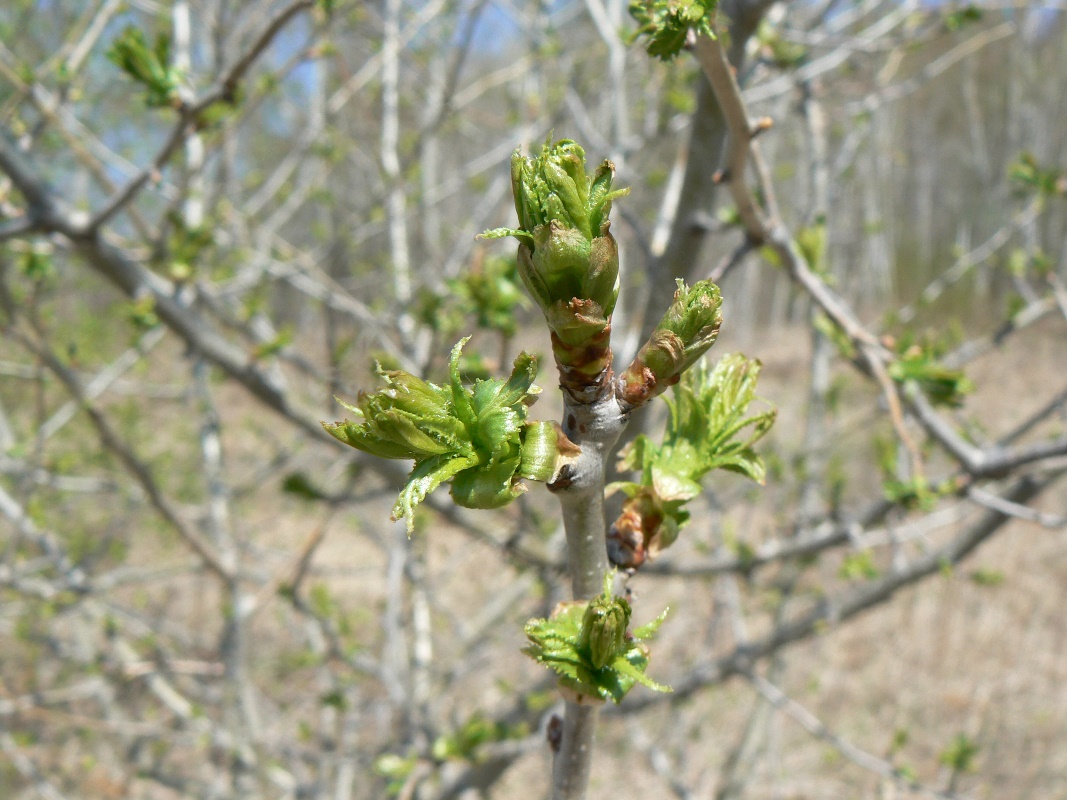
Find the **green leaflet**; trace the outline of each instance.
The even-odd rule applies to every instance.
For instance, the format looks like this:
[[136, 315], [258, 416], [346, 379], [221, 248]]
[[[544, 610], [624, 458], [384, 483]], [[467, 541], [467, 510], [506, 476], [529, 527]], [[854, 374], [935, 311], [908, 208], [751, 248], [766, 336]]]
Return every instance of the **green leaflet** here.
[[413, 510], [425, 497], [442, 483], [452, 479], [468, 468], [476, 466], [478, 462], [477, 456], [453, 457], [441, 455], [418, 461], [399, 495], [392, 512], [394, 519], [403, 518], [408, 521], [409, 534], [413, 528]]
[[703, 368], [690, 372], [675, 390], [673, 399], [668, 399], [670, 418], [663, 446], [655, 458], [662, 469], [675, 472], [686, 471], [691, 479], [698, 480], [713, 469], [724, 468], [741, 472], [751, 479], [761, 483], [766, 472], [762, 460], [751, 448], [769, 430], [776, 416], [774, 408], [746, 417], [749, 404], [756, 398], [755, 391], [761, 363], [738, 354], [724, 356], [710, 373]]
[[645, 673], [649, 660], [649, 651], [644, 642], [652, 637], [666, 616], [666, 609], [656, 620], [633, 631], [627, 630], [632, 611], [629, 604], [623, 597], [615, 597], [611, 590], [613, 577], [610, 573], [605, 578], [604, 593], [588, 602], [561, 603], [549, 619], [533, 619], [526, 623], [525, 632], [530, 643], [522, 652], [561, 675], [560, 683], [579, 693], [604, 700], [609, 698], [618, 703], [637, 682], [656, 691], [668, 692], [672, 689], [650, 679]]
[[900, 383], [915, 382], [934, 404], [956, 408], [963, 406], [965, 396], [974, 391], [974, 385], [966, 376], [962, 370], [949, 368], [938, 362], [936, 355], [917, 346], [905, 351], [899, 360], [891, 362], [888, 367], [888, 372], [891, 378]]
[[405, 518], [409, 533], [413, 530], [414, 509], [432, 490], [451, 480], [455, 503], [470, 508], [499, 508], [527, 491], [520, 478], [548, 481], [555, 475], [561, 447], [569, 444], [553, 423], [527, 423], [528, 408], [541, 390], [533, 385], [537, 370], [537, 359], [524, 352], [517, 357], [508, 380], [478, 380], [472, 388], [464, 385], [459, 370], [464, 338], [451, 351], [448, 387], [440, 387], [402, 371], [378, 370], [386, 388], [374, 393], [360, 393], [355, 406], [339, 401], [360, 420], [322, 423], [327, 432], [344, 443], [378, 457], [414, 459], [415, 465], [393, 508], [393, 519]]
[[967, 395], [974, 391], [975, 386], [962, 370], [945, 366], [941, 360], [953, 343], [954, 338], [951, 332], [941, 335], [934, 331], [905, 330], [897, 337], [887, 337], [887, 341], [898, 357], [887, 365], [887, 372], [893, 380], [906, 386], [914, 386], [921, 390], [933, 404], [955, 408], [961, 407]]

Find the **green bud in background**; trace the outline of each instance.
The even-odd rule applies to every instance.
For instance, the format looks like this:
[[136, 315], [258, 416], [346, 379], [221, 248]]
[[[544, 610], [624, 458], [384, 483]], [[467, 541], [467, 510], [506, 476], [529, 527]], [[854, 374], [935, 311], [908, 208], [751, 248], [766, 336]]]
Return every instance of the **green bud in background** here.
[[499, 228], [482, 234], [486, 239], [513, 236], [519, 240], [517, 259], [519, 276], [544, 313], [552, 333], [553, 348], [564, 388], [580, 399], [603, 388], [610, 366], [610, 319], [617, 300], [619, 288], [619, 255], [608, 221], [612, 200], [629, 190], [611, 190], [615, 167], [608, 161], [603, 162], [592, 176], [587, 175], [584, 149], [570, 139], [544, 145], [538, 157], [524, 157], [518, 151], [511, 157], [512, 187], [520, 228]]
[[716, 38], [711, 25], [719, 0], [630, 0], [629, 12], [639, 26], [633, 39], [643, 38], [648, 55], [667, 61], [677, 56], [685, 47], [690, 31], [695, 34]]
[[562, 464], [578, 450], [554, 423], [526, 422], [527, 410], [541, 390], [532, 384], [537, 372], [536, 358], [524, 352], [517, 356], [509, 380], [478, 380], [470, 389], [461, 382], [459, 365], [464, 339], [453, 348], [450, 361], [450, 386], [440, 387], [402, 371], [378, 370], [387, 388], [372, 394], [360, 393], [356, 407], [343, 403], [361, 422], [322, 423], [328, 433], [352, 447], [382, 458], [413, 459], [416, 463], [393, 509], [393, 519], [405, 518], [410, 533], [413, 529], [413, 509], [440, 484], [451, 480], [453, 500], [463, 507], [487, 509], [506, 505], [527, 490], [520, 478], [550, 482]]
[[150, 107], [176, 107], [181, 103], [179, 90], [182, 75], [170, 65], [171, 40], [169, 32], [159, 32], [151, 46], [142, 31], [134, 26], [127, 26], [115, 40], [107, 53], [107, 57], [135, 81], [146, 89], [146, 105]]
[[679, 278], [673, 303], [651, 336], [619, 379], [619, 397], [632, 406], [640, 406], [661, 393], [676, 382], [715, 342], [722, 322], [721, 307], [721, 295], [718, 287], [709, 281], [700, 281], [690, 288]]

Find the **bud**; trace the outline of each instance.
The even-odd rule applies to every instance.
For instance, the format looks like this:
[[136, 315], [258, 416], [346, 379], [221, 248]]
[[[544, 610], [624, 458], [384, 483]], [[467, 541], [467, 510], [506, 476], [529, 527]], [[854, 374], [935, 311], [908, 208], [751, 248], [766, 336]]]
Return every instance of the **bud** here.
[[584, 149], [570, 139], [544, 145], [536, 159], [514, 152], [511, 163], [514, 200], [520, 229], [496, 229], [482, 234], [486, 238], [513, 236], [519, 240], [517, 263], [521, 279], [544, 313], [552, 333], [553, 349], [564, 388], [580, 399], [595, 396], [606, 385], [610, 368], [610, 319], [617, 300], [619, 288], [619, 257], [608, 219], [612, 200], [629, 190], [611, 190], [615, 167], [608, 161], [603, 162], [591, 178], [586, 172]]
[[524, 629], [529, 642], [522, 652], [558, 673], [561, 693], [568, 701], [583, 704], [611, 699], [618, 704], [637, 682], [656, 691], [671, 691], [670, 687], [653, 682], [645, 673], [649, 660], [649, 651], [644, 642], [652, 637], [666, 616], [666, 611], [653, 621], [632, 631], [626, 631], [631, 617], [630, 605], [624, 598], [612, 596], [613, 572], [605, 575], [603, 593], [587, 603], [576, 601], [559, 603], [549, 619], [535, 619], [528, 621]]
[[622, 400], [635, 407], [641, 406], [677, 382], [682, 374], [700, 358], [715, 342], [722, 321], [721, 308], [721, 295], [718, 287], [709, 281], [700, 281], [690, 288], [679, 278], [673, 303], [651, 336], [619, 379], [619, 394]]
[[626, 631], [632, 610], [624, 598], [613, 598], [608, 594], [599, 596], [590, 602], [583, 616], [579, 649], [588, 658], [594, 669], [601, 669], [610, 664], [627, 650]]
[[445, 389], [404, 372], [379, 370], [387, 388], [372, 394], [360, 393], [355, 407], [342, 403], [363, 422], [346, 421], [322, 425], [330, 434], [346, 444], [379, 457], [415, 460], [415, 465], [393, 509], [394, 518], [406, 518], [410, 534], [413, 527], [413, 509], [440, 484], [452, 480], [451, 494], [458, 505], [471, 508], [499, 508], [527, 491], [520, 478], [550, 481], [562, 464], [574, 458], [576, 448], [553, 423], [527, 423], [528, 408], [541, 390], [532, 384], [537, 372], [536, 358], [524, 352], [518, 355], [509, 380], [479, 380], [470, 388], [461, 381], [459, 364], [464, 338], [453, 349], [450, 361], [450, 385]]
[[699, 493], [700, 486], [655, 468], [651, 485], [619, 484], [629, 496], [624, 502], [619, 516], [612, 524], [607, 535], [609, 559], [615, 566], [626, 569], [637, 569], [647, 560], [653, 560], [677, 539], [680, 529], [687, 523], [690, 515], [683, 505]]
[[524, 427], [520, 465], [517, 472], [523, 477], [547, 483], [551, 483], [558, 475], [563, 465], [573, 462], [581, 452], [579, 447], [572, 442], [562, 430], [558, 423], [551, 421], [529, 423]]

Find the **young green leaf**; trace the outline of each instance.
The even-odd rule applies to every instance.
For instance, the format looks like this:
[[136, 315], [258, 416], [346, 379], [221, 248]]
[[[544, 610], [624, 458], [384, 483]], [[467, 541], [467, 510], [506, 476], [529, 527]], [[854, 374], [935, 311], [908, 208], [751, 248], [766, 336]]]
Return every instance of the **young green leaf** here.
[[609, 532], [609, 554], [616, 565], [634, 569], [672, 544], [690, 517], [684, 506], [701, 492], [699, 481], [715, 468], [736, 472], [762, 484], [767, 470], [762, 459], [753, 448], [772, 426], [777, 412], [771, 408], [749, 415], [761, 364], [740, 355], [725, 355], [711, 372], [702, 367], [685, 373], [668, 401], [670, 416], [662, 445], [658, 446], [645, 435], [638, 436], [620, 455], [619, 468], [640, 472], [638, 481], [612, 484], [609, 491], [623, 491], [628, 498]]
[[106, 56], [135, 81], [146, 89], [146, 104], [150, 107], [170, 107], [180, 103], [179, 89], [181, 76], [179, 71], [169, 66], [170, 56], [170, 35], [162, 31], [157, 35], [154, 45], [150, 47], [143, 32], [134, 26], [128, 26], [113, 43]]

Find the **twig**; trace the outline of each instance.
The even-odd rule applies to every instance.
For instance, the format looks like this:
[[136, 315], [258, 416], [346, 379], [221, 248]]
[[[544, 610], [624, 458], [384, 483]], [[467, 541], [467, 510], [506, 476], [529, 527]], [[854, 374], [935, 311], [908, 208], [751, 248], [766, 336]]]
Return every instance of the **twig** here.
[[[673, 702], [677, 702], [709, 685], [718, 684], [730, 677], [750, 670], [756, 661], [776, 652], [788, 644], [810, 637], [828, 625], [838, 625], [843, 621], [888, 601], [898, 591], [950, 566], [958, 564], [1013, 517], [997, 509], [989, 509], [982, 517], [943, 546], [929, 551], [907, 564], [880, 578], [869, 581], [837, 596], [826, 597], [816, 608], [778, 625], [770, 633], [743, 646], [735, 647], [730, 653], [697, 668], [682, 679], [670, 681], [675, 693], [668, 697]], [[1067, 465], [1036, 478], [1024, 477], [1014, 482], [1000, 497], [1013, 503], [1022, 504], [1035, 498], [1067, 474]], [[664, 697], [636, 697], [628, 701], [628, 711], [632, 713], [664, 701]]]
[[992, 509], [1021, 520], [1029, 521], [1050, 529], [1059, 529], [1067, 527], [1067, 517], [1043, 512], [998, 496], [979, 487], [971, 487], [966, 495], [975, 502], [987, 508]]
[[115, 454], [145, 492], [151, 504], [164, 519], [177, 531], [179, 535], [200, 557], [205, 566], [225, 581], [232, 577], [232, 569], [222, 562], [218, 554], [195, 530], [184, 521], [160, 489], [147, 465], [142, 462], [113, 429], [101, 412], [87, 396], [78, 378], [69, 368], [62, 364], [52, 351], [43, 344], [39, 344], [23, 334], [14, 331], [14, 336], [39, 357], [44, 365], [58, 378], [79, 403], [87, 414], [105, 448]]
[[[865, 329], [845, 303], [812, 271], [782, 222], [778, 212], [776, 196], [766, 167], [752, 138], [753, 129], [733, 71], [720, 41], [699, 35], [693, 52], [717, 97], [730, 132], [730, 139], [724, 167], [725, 178], [750, 242], [756, 247], [766, 243], [774, 250], [794, 280], [802, 286], [822, 309], [856, 344], [868, 369], [883, 391], [897, 435], [911, 455], [913, 475], [920, 476], [923, 472], [921, 454], [906, 427], [896, 387], [886, 370], [887, 355], [875, 336]], [[759, 208], [745, 177], [750, 155], [755, 168], [765, 208]]]
[[697, 795], [678, 777], [678, 768], [636, 719], [631, 719], [628, 726], [628, 730], [632, 744], [638, 750], [644, 753], [651, 767], [670, 788], [672, 794], [680, 800], [695, 800]]
[[775, 708], [783, 712], [817, 738], [826, 742], [847, 759], [862, 768], [875, 773], [910, 791], [941, 800], [969, 800], [967, 796], [951, 792], [943, 792], [920, 783], [899, 767], [856, 746], [837, 734], [807, 709], [789, 697], [773, 683], [764, 678], [752, 669], [741, 673], [763, 698]]
[[179, 118], [167, 140], [149, 164], [145, 167], [96, 212], [84, 229], [83, 234], [91, 236], [127, 205], [149, 181], [155, 179], [163, 167], [177, 150], [196, 129], [197, 120], [204, 111], [219, 102], [231, 102], [235, 96], [238, 85], [248, 70], [286, 24], [299, 13], [313, 6], [313, 0], [296, 0], [278, 14], [266, 27], [249, 48], [218, 80], [214, 86], [194, 102], [183, 103], [179, 109]]

